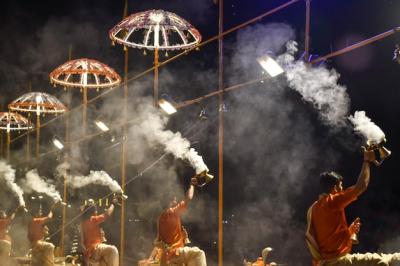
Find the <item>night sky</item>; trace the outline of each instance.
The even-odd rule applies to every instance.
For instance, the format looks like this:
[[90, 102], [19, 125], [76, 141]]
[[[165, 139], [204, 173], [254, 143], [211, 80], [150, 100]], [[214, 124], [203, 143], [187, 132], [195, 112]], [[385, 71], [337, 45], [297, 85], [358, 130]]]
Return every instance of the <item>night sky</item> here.
[[[260, 84], [226, 95], [224, 163], [224, 225], [225, 265], [239, 265], [245, 258], [255, 260], [264, 246], [272, 246], [271, 260], [289, 265], [309, 265], [310, 259], [303, 240], [307, 207], [318, 197], [318, 176], [320, 172], [333, 169], [343, 174], [345, 186], [355, 184], [363, 159], [359, 148], [363, 140], [348, 129], [333, 129], [322, 122], [313, 106], [301, 99], [301, 95], [283, 85], [285, 78], [281, 77], [275, 82]], [[72, 46], [72, 58], [93, 58], [109, 65], [122, 75], [123, 71], [123, 51], [120, 45], [112, 46], [107, 32], [122, 19], [123, 1], [81, 0], [55, 2], [33, 1], [7, 1], [3, 3], [0, 19], [0, 107], [5, 112], [7, 104], [28, 90], [29, 81], [33, 91], [42, 91], [58, 96], [61, 100], [70, 99], [69, 108], [78, 107], [82, 98], [78, 90], [72, 90], [69, 95], [59, 87], [53, 88], [48, 82], [48, 74], [55, 68], [68, 60], [68, 49]], [[396, 170], [399, 160], [400, 144], [398, 74], [400, 65], [391, 60], [396, 43], [400, 43], [400, 35], [396, 34], [365, 47], [326, 61], [324, 67], [336, 70], [340, 75], [338, 83], [346, 87], [350, 100], [350, 111], [363, 110], [385, 133], [392, 156], [379, 167], [372, 167], [372, 178], [368, 189], [347, 211], [349, 223], [356, 217], [361, 217], [360, 245], [354, 247], [353, 252], [381, 251], [390, 252], [400, 249], [399, 227], [400, 209], [400, 184]], [[167, 129], [181, 132], [204, 159], [216, 179], [196, 192], [192, 207], [184, 218], [190, 233], [192, 242], [206, 251], [209, 265], [217, 265], [218, 205], [218, 105], [216, 97], [183, 109], [169, 120]], [[311, 54], [321, 56], [394, 28], [400, 25], [400, 1], [388, 0], [319, 1], [313, 0], [311, 4]], [[162, 191], [165, 178], [171, 176], [181, 189], [186, 188], [193, 171], [188, 163], [170, 157], [127, 186], [129, 215], [127, 224], [129, 235], [126, 246], [128, 264], [148, 255], [155, 235], [155, 220], [158, 209], [152, 207]], [[213, 42], [160, 69], [160, 95], [167, 94], [177, 102], [192, 99], [215, 90], [218, 85], [218, 62], [217, 43]], [[150, 9], [162, 9], [176, 13], [187, 20], [201, 32], [204, 41], [218, 33], [218, 6], [211, 0], [147, 0], [143, 1], [129, 1], [129, 14]], [[86, 166], [75, 169], [86, 174], [90, 170], [104, 170], [119, 181], [119, 148], [110, 147], [109, 138], [120, 135], [119, 129], [87, 142], [80, 157]], [[232, 33], [225, 38], [225, 86], [234, 85], [260, 73], [257, 63], [249, 65], [246, 72], [237, 64], [241, 47], [256, 45], [259, 36], [246, 39], [246, 30]], [[228, 29], [286, 2], [282, 0], [224, 0], [224, 28]], [[300, 51], [295, 55], [298, 60], [304, 48], [305, 0], [249, 26], [256, 33], [271, 23], [286, 25], [292, 29]], [[51, 179], [62, 154], [27, 164], [21, 163], [24, 152], [24, 143], [21, 139], [12, 145], [12, 165], [21, 172], [29, 168], [37, 168], [41, 174]], [[89, 106], [89, 119], [94, 119], [98, 113], [110, 123], [118, 120], [119, 92], [110, 93], [110, 101], [105, 97]], [[142, 50], [129, 49], [129, 77], [152, 67], [152, 51], [145, 57]], [[130, 84], [130, 103], [134, 106], [138, 98], [152, 95], [152, 73]], [[128, 179], [138, 173], [163, 153], [160, 148], [149, 145], [146, 149], [145, 160], [137, 161], [133, 160], [128, 163]], [[52, 125], [42, 130], [43, 152], [51, 150], [50, 140], [54, 135], [63, 136], [63, 126]], [[110, 242], [118, 245], [119, 209], [105, 226]], [[71, 199], [78, 205], [86, 196], [99, 197], [108, 191], [99, 187], [97, 194], [89, 189], [71, 193]], [[196, 116], [201, 109], [207, 110], [208, 120], [200, 121]], [[141, 145], [135, 140], [129, 157], [141, 156], [132, 151]], [[76, 119], [80, 120], [80, 110], [75, 110]], [[90, 92], [89, 97], [97, 96], [98, 92]], [[168, 59], [162, 52], [160, 60]], [[138, 111], [132, 106], [132, 116]], [[166, 168], [172, 172], [164, 175]]]

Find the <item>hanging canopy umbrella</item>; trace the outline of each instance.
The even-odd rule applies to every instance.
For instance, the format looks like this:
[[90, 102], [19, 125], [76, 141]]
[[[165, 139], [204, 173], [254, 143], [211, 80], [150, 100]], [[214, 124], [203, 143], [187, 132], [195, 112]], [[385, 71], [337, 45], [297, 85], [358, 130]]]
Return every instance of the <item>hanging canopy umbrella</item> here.
[[17, 113], [9, 112], [0, 112], [0, 129], [2, 130], [6, 130], [7, 132], [14, 131], [24, 130], [28, 130], [33, 128], [33, 126], [28, 119]]
[[150, 10], [133, 14], [124, 19], [109, 31], [109, 36], [112, 41], [124, 45], [124, 50], [127, 47], [154, 50], [154, 80], [153, 91], [154, 103], [156, 106], [160, 104], [158, 100], [158, 69], [159, 61], [158, 50], [181, 50], [193, 48], [201, 42], [201, 36], [198, 30], [185, 20], [176, 14], [162, 10]]
[[136, 48], [167, 50], [178, 50], [191, 48], [197, 45], [201, 40], [201, 34], [191, 24], [176, 14], [162, 10], [151, 10], [133, 14], [124, 19], [109, 31], [109, 36], [113, 42], [116, 42], [125, 46]]
[[50, 74], [50, 83], [57, 84], [65, 87], [74, 88], [93, 88], [97, 89], [104, 88], [111, 88], [116, 86], [120, 84], [121, 80], [120, 76], [115, 72], [115, 70], [104, 64], [96, 60], [84, 58], [82, 59], [77, 59], [69, 61], [60, 66], [53, 70]]
[[9, 109], [13, 111], [24, 112], [35, 112], [38, 116], [42, 113], [48, 113], [57, 114], [65, 112], [67, 109], [58, 99], [53, 96], [46, 93], [38, 92], [30, 92], [21, 96], [8, 105]]

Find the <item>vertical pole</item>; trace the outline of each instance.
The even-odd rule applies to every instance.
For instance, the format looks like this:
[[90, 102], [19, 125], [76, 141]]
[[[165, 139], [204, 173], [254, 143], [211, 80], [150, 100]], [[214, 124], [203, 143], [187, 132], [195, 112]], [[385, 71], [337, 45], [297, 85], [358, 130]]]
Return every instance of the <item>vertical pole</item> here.
[[[221, 266], [223, 265], [223, 151], [224, 129], [224, 119], [223, 103], [224, 105], [223, 90], [219, 95], [219, 124], [218, 147], [218, 174], [219, 178], [218, 201], [218, 237], [218, 265]], [[224, 71], [223, 66], [223, 39], [224, 38], [220, 37], [218, 42], [219, 50], [219, 90], [222, 90], [224, 85], [223, 78]], [[223, 0], [219, 0], [219, 36], [223, 31]]]
[[83, 90], [83, 97], [82, 116], [82, 136], [83, 138], [86, 134], [87, 115], [87, 98], [88, 100], [87, 91], [87, 87], [84, 87]]
[[[26, 159], [29, 165], [31, 157], [30, 154], [31, 153], [30, 150], [30, 129], [28, 129], [27, 132], [26, 147], [27, 145], [26, 150]], [[31, 112], [28, 112], [28, 120], [30, 123], [31, 117]]]
[[[128, 83], [127, 85], [128, 77], [128, 49], [124, 49], [124, 83], [123, 116], [123, 121], [124, 121], [122, 129], [121, 156], [121, 188], [125, 193], [126, 173], [126, 139], [127, 127], [126, 123], [127, 119], [128, 94]], [[123, 266], [124, 264], [124, 258], [125, 236], [125, 202], [126, 201], [122, 200], [121, 205], [120, 230], [120, 265]], [[124, 10], [123, 17], [127, 17], [128, 13], [128, 0], [125, 0]]]
[[304, 58], [307, 63], [308, 61], [310, 45], [310, 4], [311, 0], [306, 0], [306, 17], [305, 34], [305, 54]]
[[[28, 129], [27, 132], [26, 153], [26, 159], [29, 165], [31, 157], [30, 144], [30, 129]], [[30, 93], [32, 90], [32, 88], [31, 81], [29, 81], [28, 89]], [[31, 112], [28, 112], [28, 121], [31, 122]]]
[[[67, 216], [67, 206], [63, 204], [62, 216], [62, 220], [61, 235], [60, 244], [61, 256], [65, 256], [65, 228]], [[68, 146], [69, 140], [69, 109], [70, 103], [68, 100], [67, 106], [67, 110], [65, 116], [65, 142]], [[66, 204], [67, 202], [67, 191], [66, 176], [64, 176], [63, 189], [63, 200]], [[68, 61], [72, 60], [72, 45], [70, 45], [68, 51]], [[68, 153], [68, 151], [66, 151], [66, 156]]]
[[11, 136], [10, 131], [7, 131], [7, 161], [11, 160], [10, 159], [10, 150]]
[[3, 153], [4, 151], [3, 140], [3, 132], [4, 131], [0, 130], [0, 157], [3, 158], [3, 154], [4, 155]]
[[40, 147], [40, 114], [36, 114], [36, 159], [39, 160], [40, 149], [39, 145]]
[[158, 67], [159, 63], [159, 53], [158, 48], [155, 48], [154, 53], [154, 67], [155, 65], [154, 74], [154, 85], [153, 89], [154, 105], [157, 106], [158, 104], [158, 98], [159, 80], [159, 71]]

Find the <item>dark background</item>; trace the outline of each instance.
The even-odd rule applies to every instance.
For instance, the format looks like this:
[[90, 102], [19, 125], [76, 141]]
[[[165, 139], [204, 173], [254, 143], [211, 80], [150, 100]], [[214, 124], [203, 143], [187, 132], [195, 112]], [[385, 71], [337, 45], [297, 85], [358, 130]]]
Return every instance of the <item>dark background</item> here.
[[[239, 265], [244, 258], [254, 260], [265, 246], [273, 246], [272, 260], [290, 265], [309, 265], [309, 256], [302, 238], [305, 227], [305, 214], [308, 207], [318, 195], [317, 179], [319, 172], [333, 168], [345, 176], [345, 186], [355, 182], [362, 159], [358, 147], [361, 141], [349, 131], [334, 131], [320, 122], [314, 109], [302, 100], [299, 94], [286, 88], [279, 97], [268, 95], [259, 85], [254, 88], [226, 95], [227, 108], [225, 129], [224, 226], [225, 265]], [[0, 20], [0, 103], [3, 111], [9, 102], [27, 91], [30, 80], [34, 91], [44, 91], [68, 99], [61, 88], [53, 88], [48, 82], [48, 72], [68, 60], [68, 48], [72, 45], [72, 58], [94, 58], [111, 66], [119, 73], [123, 74], [123, 52], [120, 46], [111, 47], [107, 32], [122, 19], [123, 1], [51, 1], [8, 1], [3, 3]], [[398, 219], [400, 215], [397, 168], [399, 145], [398, 108], [398, 73], [400, 66], [392, 60], [395, 44], [400, 42], [397, 34], [363, 48], [327, 61], [326, 66], [337, 70], [340, 75], [339, 83], [345, 85], [351, 101], [351, 113], [362, 109], [385, 132], [392, 155], [380, 168], [373, 167], [371, 183], [367, 191], [348, 210], [349, 222], [357, 216], [361, 218], [360, 245], [354, 247], [355, 252], [378, 251], [392, 251], [400, 248]], [[398, 13], [400, 2], [385, 0], [324, 1], [314, 0], [311, 4], [311, 54], [323, 55], [396, 27], [400, 24]], [[192, 142], [216, 177], [214, 181], [197, 192], [196, 197], [202, 204], [198, 210], [196, 202], [186, 218], [192, 241], [206, 251], [209, 265], [217, 265], [217, 201], [218, 197], [217, 126], [217, 100], [211, 99], [203, 103], [188, 107], [171, 119], [167, 127], [174, 131], [180, 131]], [[170, 95], [178, 102], [200, 96], [217, 88], [217, 44], [213, 42], [201, 49], [177, 60], [161, 70], [160, 91]], [[154, 176], [159, 174], [150, 170], [144, 177], [138, 179], [127, 187], [129, 213], [128, 218], [126, 251], [129, 263], [147, 255], [155, 234], [156, 211], [143, 212], [155, 186], [162, 187], [163, 181]], [[218, 32], [218, 8], [211, 0], [183, 1], [152, 1], [129, 1], [129, 14], [149, 9], [162, 9], [176, 13], [186, 19], [200, 31], [205, 41]], [[281, 0], [268, 1], [254, 0], [243, 1], [225, 0], [224, 28], [228, 29], [285, 2]], [[118, 179], [118, 148], [112, 151], [106, 149], [104, 140], [119, 134], [116, 130], [88, 143], [84, 172], [90, 169], [103, 169]], [[295, 31], [300, 50], [304, 48], [305, 2], [301, 1], [258, 22], [262, 25], [275, 22], [288, 23]], [[54, 167], [62, 156], [45, 157], [29, 166], [20, 162], [25, 144], [20, 140], [11, 146], [15, 154], [11, 162], [18, 170], [36, 166], [42, 174], [51, 177]], [[152, 66], [152, 52], [143, 57], [142, 51], [130, 49], [129, 77]], [[235, 49], [236, 33], [232, 33], [225, 38], [226, 83], [231, 82], [230, 64]], [[186, 163], [167, 156], [165, 165], [175, 164], [177, 176], [189, 176], [194, 173]], [[63, 126], [51, 126], [43, 129], [43, 150], [48, 150], [51, 136], [63, 134]], [[110, 242], [118, 245], [118, 209], [117, 214], [106, 226]], [[282, 109], [287, 120], [275, 120], [281, 113], [279, 109], [266, 107], [261, 104], [264, 97], [282, 100]], [[71, 201], [78, 205], [83, 199], [80, 194], [98, 197], [107, 192], [100, 187], [96, 192], [83, 190], [71, 195]], [[142, 95], [151, 94], [151, 74], [139, 81]], [[128, 164], [128, 179], [147, 165]], [[205, 122], [198, 122], [197, 115], [202, 108], [206, 108], [210, 118]], [[79, 106], [81, 97], [79, 91], [74, 91], [69, 107]], [[106, 101], [100, 100], [89, 107], [92, 116]], [[189, 178], [177, 178], [182, 188], [187, 186]], [[292, 167], [300, 156], [303, 160], [300, 169]], [[130, 96], [135, 95], [135, 82], [130, 89]], [[286, 132], [276, 132], [275, 126]], [[91, 98], [98, 93], [90, 92]], [[293, 176], [289, 182], [286, 176]]]

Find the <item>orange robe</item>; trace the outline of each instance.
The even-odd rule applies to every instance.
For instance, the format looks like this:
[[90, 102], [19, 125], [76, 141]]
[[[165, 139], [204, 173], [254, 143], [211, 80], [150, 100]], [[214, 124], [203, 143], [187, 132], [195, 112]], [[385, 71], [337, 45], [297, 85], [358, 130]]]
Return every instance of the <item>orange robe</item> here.
[[350, 253], [352, 248], [352, 242], [350, 238], [351, 233], [350, 233], [345, 214], [345, 208], [352, 202], [356, 200], [358, 196], [353, 187], [347, 189], [340, 192], [332, 193], [324, 195], [316, 202], [312, 208], [312, 212], [311, 225], [313, 237], [317, 243], [321, 259], [330, 259], [339, 257]]
[[91, 253], [96, 249], [97, 245], [98, 245], [103, 242], [103, 236], [101, 232], [101, 229], [100, 224], [104, 222], [107, 217], [106, 213], [98, 216], [92, 216], [88, 219], [83, 222], [81, 226], [83, 236], [83, 240], [85, 248], [85, 255], [90, 258]]
[[0, 219], [0, 240], [4, 240], [11, 241], [11, 239], [9, 235], [8, 234], [8, 226], [10, 225], [11, 221], [12, 220], [7, 218], [5, 219]]
[[162, 213], [161, 214], [158, 220], [158, 241], [160, 241], [168, 246], [167, 248], [163, 248], [163, 253], [161, 257], [161, 261], [165, 262], [169, 260], [173, 257], [179, 255], [178, 248], [183, 247], [185, 242], [186, 235], [182, 229], [181, 216], [183, 212], [187, 210], [187, 204], [185, 201], [181, 201], [181, 202], [170, 208], [169, 208]]
[[43, 217], [39, 218], [34, 218], [30, 221], [28, 229], [28, 239], [29, 239], [31, 243], [35, 243], [40, 240], [43, 240], [45, 235], [45, 224], [48, 218], [49, 217]]

